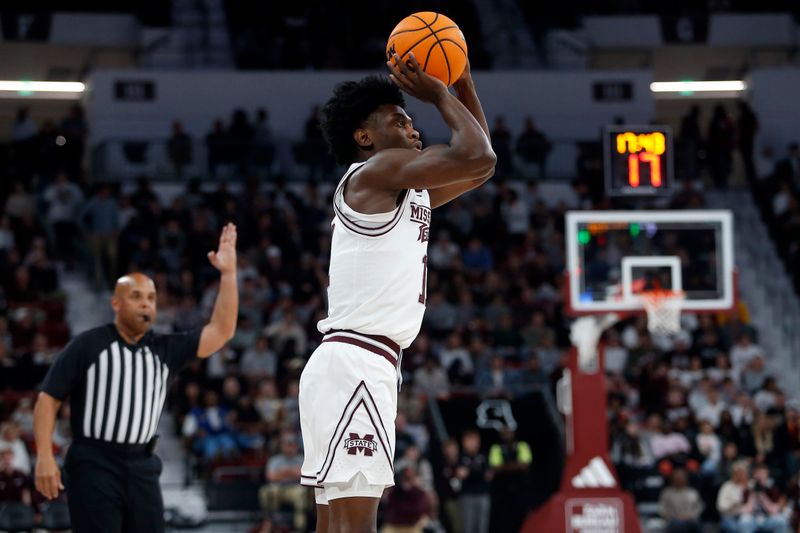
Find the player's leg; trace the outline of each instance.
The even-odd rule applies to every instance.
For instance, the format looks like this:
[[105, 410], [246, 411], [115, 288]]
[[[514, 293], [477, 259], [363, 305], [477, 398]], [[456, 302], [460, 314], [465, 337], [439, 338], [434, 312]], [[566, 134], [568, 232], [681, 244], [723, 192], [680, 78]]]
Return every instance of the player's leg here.
[[316, 511], [317, 512], [316, 519], [316, 533], [329, 533], [329, 525], [330, 521], [329, 512], [329, 505], [325, 504], [316, 504]]
[[348, 497], [329, 501], [329, 511], [330, 515], [328, 533], [377, 533], [377, 514], [380, 498], [368, 497]]

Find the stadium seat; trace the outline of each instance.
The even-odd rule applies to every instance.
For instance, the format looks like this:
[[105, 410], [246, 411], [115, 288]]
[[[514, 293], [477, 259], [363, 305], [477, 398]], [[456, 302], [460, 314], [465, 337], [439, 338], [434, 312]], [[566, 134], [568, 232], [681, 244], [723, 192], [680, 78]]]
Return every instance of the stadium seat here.
[[71, 528], [71, 522], [67, 502], [59, 501], [44, 505], [42, 513], [42, 520], [41, 527], [46, 530], [51, 531], [62, 531]]
[[33, 508], [21, 503], [7, 503], [0, 506], [0, 530], [9, 532], [18, 532], [31, 530], [35, 526]]

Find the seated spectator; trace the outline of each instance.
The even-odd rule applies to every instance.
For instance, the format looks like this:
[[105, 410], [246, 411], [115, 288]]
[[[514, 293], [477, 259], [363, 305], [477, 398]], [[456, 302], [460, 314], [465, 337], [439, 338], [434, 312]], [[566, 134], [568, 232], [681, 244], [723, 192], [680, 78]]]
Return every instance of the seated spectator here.
[[775, 378], [770, 376], [765, 379], [760, 389], [754, 394], [753, 399], [754, 405], [762, 412], [770, 412], [776, 404], [778, 398], [782, 393], [778, 387]]
[[541, 361], [537, 355], [532, 355], [527, 359], [524, 369], [518, 374], [517, 390], [517, 394], [525, 394], [530, 392], [538, 387], [546, 388], [548, 384], [548, 377], [541, 367]]
[[766, 533], [781, 533], [788, 532], [790, 511], [787, 506], [787, 498], [772, 481], [769, 476], [769, 470], [764, 464], [754, 466], [752, 476], [745, 494], [745, 500], [738, 524], [740, 532], [759, 531]]
[[624, 430], [616, 433], [613, 438], [611, 449], [611, 459], [620, 471], [620, 476], [624, 478], [627, 473], [631, 473], [627, 480], [632, 480], [636, 475], [636, 471], [648, 469], [653, 466], [655, 461], [647, 441], [643, 436], [639, 426], [634, 420], [629, 420], [625, 422]]
[[702, 533], [700, 518], [704, 505], [697, 490], [689, 486], [685, 469], [675, 469], [672, 474], [670, 480], [670, 485], [663, 489], [659, 497], [660, 514], [667, 522], [666, 533]]
[[736, 402], [730, 409], [734, 424], [740, 428], [743, 426], [750, 426], [753, 422], [755, 414], [755, 410], [751, 396], [744, 392], [742, 392], [736, 396]]
[[20, 429], [18, 424], [14, 422], [5, 422], [0, 425], [0, 450], [10, 449], [13, 452], [12, 459], [13, 468], [27, 475], [31, 474], [31, 462], [27, 447], [20, 436]]
[[764, 380], [769, 377], [765, 362], [764, 357], [760, 355], [754, 355], [744, 367], [740, 375], [740, 381], [743, 389], [748, 392], [753, 393], [759, 389], [764, 384]]
[[292, 358], [296, 357], [305, 356], [307, 347], [307, 335], [304, 329], [297, 320], [296, 316], [293, 310], [290, 308], [283, 313], [283, 317], [279, 320], [267, 326], [263, 331], [263, 335], [269, 339], [281, 357], [287, 356]]
[[483, 396], [496, 397], [508, 396], [517, 383], [516, 376], [513, 370], [506, 369], [504, 358], [498, 355], [493, 355], [491, 359], [490, 368], [478, 374], [476, 381], [476, 385]]
[[740, 373], [750, 362], [756, 356], [765, 357], [764, 349], [753, 343], [749, 332], [742, 332], [736, 342], [730, 349], [730, 357], [731, 365], [735, 372]]
[[293, 513], [293, 525], [296, 531], [305, 531], [307, 504], [307, 489], [299, 484], [303, 459], [300, 449], [298, 436], [292, 432], [284, 432], [280, 439], [280, 453], [269, 460], [266, 466], [266, 475], [267, 483], [259, 492], [259, 497], [262, 509], [269, 516], [275, 515], [283, 504], [291, 504]]
[[440, 351], [439, 357], [443, 368], [447, 371], [448, 375], [452, 381], [463, 384], [471, 382], [474, 374], [474, 366], [468, 350], [463, 346], [463, 342], [460, 334], [455, 331], [448, 336], [446, 347]]
[[709, 421], [705, 420], [700, 422], [700, 430], [696, 437], [696, 446], [703, 459], [701, 468], [703, 473], [710, 474], [714, 473], [721, 458], [721, 454], [722, 444], [720, 439], [714, 431], [714, 428]]
[[664, 421], [661, 426], [661, 431], [650, 438], [650, 445], [654, 458], [657, 460], [681, 454], [688, 454], [691, 450], [691, 446], [687, 437], [683, 434], [674, 430], [672, 425], [669, 421]]
[[33, 435], [33, 404], [31, 398], [25, 397], [20, 399], [16, 409], [12, 415], [11, 420], [12, 422], [17, 424], [21, 434], [26, 435]]
[[796, 408], [791, 407], [786, 410], [786, 415], [782, 423], [775, 429], [774, 436], [774, 450], [777, 457], [782, 458], [785, 466], [787, 478], [794, 475], [800, 470], [800, 414]]
[[416, 395], [422, 395], [434, 398], [445, 397], [449, 394], [450, 388], [450, 384], [447, 374], [439, 364], [435, 357], [430, 356], [426, 358], [425, 363], [414, 372], [413, 379], [413, 390]]
[[733, 464], [730, 479], [723, 484], [718, 493], [716, 504], [721, 517], [721, 528], [724, 533], [738, 533], [740, 530], [739, 525], [742, 520], [749, 521], [753, 506], [746, 506], [746, 500], [748, 484], [748, 462], [743, 460]]
[[383, 498], [385, 506], [385, 512], [384, 523], [380, 533], [422, 533], [433, 513], [433, 506], [428, 493], [420, 485], [419, 479], [413, 468], [407, 467], [402, 470], [398, 468], [398, 473], [395, 486], [385, 491]]
[[233, 429], [233, 412], [229, 409], [219, 405], [219, 397], [215, 391], [207, 391], [205, 395], [205, 407], [193, 409], [184, 420], [182, 431], [183, 436], [192, 440], [191, 445], [193, 451], [208, 460], [215, 459], [221, 456], [229, 457], [237, 453], [237, 444]]
[[283, 409], [283, 402], [278, 396], [277, 388], [273, 379], [263, 379], [258, 385], [254, 405], [259, 414], [270, 430], [274, 430], [277, 426]]
[[236, 332], [233, 338], [230, 342], [231, 347], [239, 353], [241, 353], [249, 347], [253, 346], [259, 336], [257, 329], [248, 315], [240, 314], [237, 324]]
[[31, 480], [28, 474], [15, 468], [14, 451], [10, 448], [0, 448], [0, 509], [2, 509], [2, 505], [8, 503], [21, 503], [30, 506], [32, 502], [31, 495]]
[[485, 273], [493, 268], [494, 264], [494, 260], [490, 249], [479, 239], [475, 238], [469, 240], [467, 246], [462, 255], [462, 259], [465, 270], [475, 273]]
[[721, 413], [727, 409], [727, 406], [720, 397], [719, 391], [713, 385], [708, 388], [706, 395], [706, 401], [704, 405], [695, 411], [695, 417], [696, 419], [710, 422], [713, 427], [718, 427]]
[[242, 374], [251, 381], [275, 376], [277, 369], [277, 358], [274, 352], [270, 350], [268, 338], [264, 336], [260, 336], [256, 339], [255, 344], [246, 349], [240, 363]]
[[717, 472], [716, 477], [719, 485], [730, 478], [732, 474], [733, 465], [742, 459], [739, 453], [739, 448], [735, 442], [726, 442], [722, 448], [721, 459], [717, 466]]
[[759, 413], [755, 417], [752, 426], [752, 440], [755, 451], [755, 458], [758, 463], [771, 459], [773, 455], [774, 445], [774, 437], [773, 422], [767, 414]]
[[450, 238], [449, 232], [445, 231], [438, 232], [438, 238], [430, 244], [428, 254], [431, 267], [443, 270], [447, 270], [453, 268], [456, 261], [460, 259], [461, 251], [458, 244], [454, 243]]
[[235, 414], [234, 423], [236, 439], [240, 448], [244, 450], [249, 450], [258, 454], [262, 451], [265, 441], [263, 433], [266, 428], [266, 425], [261, 418], [253, 403], [253, 397], [246, 393], [239, 396], [237, 403], [234, 409]]
[[395, 462], [395, 470], [400, 471], [406, 468], [411, 468], [415, 473], [419, 482], [418, 486], [427, 492], [434, 503], [436, 498], [433, 481], [433, 471], [430, 463], [422, 454], [421, 449], [414, 444], [405, 448], [403, 455], [400, 459]]

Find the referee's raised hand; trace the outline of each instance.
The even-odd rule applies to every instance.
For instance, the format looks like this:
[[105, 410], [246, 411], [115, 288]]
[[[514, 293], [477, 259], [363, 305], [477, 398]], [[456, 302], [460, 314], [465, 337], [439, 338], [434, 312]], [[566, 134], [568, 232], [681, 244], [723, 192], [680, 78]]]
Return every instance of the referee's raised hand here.
[[236, 254], [236, 245], [237, 233], [236, 226], [232, 223], [227, 223], [223, 229], [221, 234], [218, 251], [217, 252], [211, 251], [207, 254], [212, 265], [222, 273], [235, 272], [237, 263]]

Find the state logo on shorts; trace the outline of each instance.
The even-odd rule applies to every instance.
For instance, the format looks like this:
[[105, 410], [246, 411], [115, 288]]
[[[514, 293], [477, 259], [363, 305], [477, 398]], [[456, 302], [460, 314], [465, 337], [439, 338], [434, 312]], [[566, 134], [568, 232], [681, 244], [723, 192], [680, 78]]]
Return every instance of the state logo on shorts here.
[[348, 438], [344, 440], [344, 448], [348, 450], [348, 455], [355, 455], [360, 452], [365, 456], [372, 457], [374, 452], [376, 452], [378, 448], [378, 443], [374, 441], [374, 435], [370, 434], [365, 434], [362, 438], [356, 433], [350, 432]]

